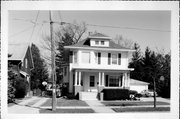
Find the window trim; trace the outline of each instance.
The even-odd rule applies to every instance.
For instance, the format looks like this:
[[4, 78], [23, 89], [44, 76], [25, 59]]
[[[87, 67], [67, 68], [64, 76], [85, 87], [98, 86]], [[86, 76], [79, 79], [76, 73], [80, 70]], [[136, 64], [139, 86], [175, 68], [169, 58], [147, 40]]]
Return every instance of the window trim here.
[[[113, 53], [111, 53], [111, 64], [114, 65], [118, 65], [118, 55]], [[116, 55], [116, 64], [113, 64], [113, 55]]]
[[100, 66], [101, 62], [101, 52], [98, 52], [98, 63]]
[[[89, 78], [89, 87], [95, 87], [95, 76], [92, 76], [92, 74]], [[91, 77], [93, 77], [93, 82], [91, 82]], [[93, 86], [90, 84], [93, 83]]]
[[105, 45], [105, 41], [102, 40], [101, 43], [101, 45]]
[[[78, 63], [78, 51], [73, 51], [73, 63], [75, 63], [75, 64]], [[76, 63], [75, 61], [75, 52], [76, 54]]]
[[95, 45], [99, 45], [99, 41], [97, 40], [95, 40]]
[[95, 63], [98, 64], [98, 52], [95, 52]]
[[[109, 76], [105, 75], [109, 78], [108, 79], [107, 78], [108, 82], [106, 87], [117, 87], [115, 88], [119, 87], [122, 88], [123, 86], [123, 73], [119, 74], [121, 75], [107, 75]], [[118, 77], [118, 86], [110, 86], [110, 77], [113, 77], [114, 76]], [[120, 82], [120, 80], [121, 80], [121, 81]]]
[[25, 68], [28, 68], [28, 61], [26, 57], [25, 60]]
[[88, 62], [83, 62], [83, 59], [81, 62], [84, 64], [90, 64], [91, 62], [91, 52], [89, 51], [83, 51], [81, 52], [82, 56], [81, 54], [81, 60], [83, 56], [83, 53], [89, 53], [89, 58]]

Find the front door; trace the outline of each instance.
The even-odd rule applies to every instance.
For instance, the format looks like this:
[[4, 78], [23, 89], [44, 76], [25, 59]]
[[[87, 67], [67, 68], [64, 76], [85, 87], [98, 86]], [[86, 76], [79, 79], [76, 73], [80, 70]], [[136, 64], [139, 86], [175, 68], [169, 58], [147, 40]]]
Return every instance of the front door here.
[[89, 77], [88, 88], [88, 92], [97, 92], [97, 80], [95, 76], [94, 75], [90, 75]]

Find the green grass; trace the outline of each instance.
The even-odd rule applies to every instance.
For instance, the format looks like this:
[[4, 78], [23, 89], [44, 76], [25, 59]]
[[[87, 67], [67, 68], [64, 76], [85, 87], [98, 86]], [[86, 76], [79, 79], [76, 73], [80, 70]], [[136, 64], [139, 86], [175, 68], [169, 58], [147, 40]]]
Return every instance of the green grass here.
[[[106, 106], [139, 106], [148, 105], [152, 105], [155, 103], [153, 101], [149, 101], [145, 102], [141, 101], [117, 101], [119, 102], [115, 101], [113, 102], [101, 102]], [[163, 102], [159, 102], [159, 101], [155, 104], [160, 105], [169, 105], [169, 103]]]
[[28, 103], [27, 105], [30, 106], [38, 102], [40, 99], [35, 99], [37, 100], [34, 100]]
[[52, 111], [51, 109], [43, 109], [38, 112], [40, 113], [94, 113], [94, 110], [90, 109], [56, 109], [56, 111]]
[[116, 112], [155, 112], [159, 111], [157, 112], [161, 111], [164, 112], [162, 111], [167, 111], [165, 112], [170, 111], [170, 107], [159, 107], [155, 108], [151, 107], [138, 107], [134, 108], [128, 107], [130, 108], [111, 108]]
[[[72, 99], [67, 99], [57, 98], [57, 106], [88, 106], [84, 101]], [[52, 100], [53, 99], [48, 99], [50, 100], [46, 100], [48, 101], [46, 102], [41, 106], [51, 106]]]

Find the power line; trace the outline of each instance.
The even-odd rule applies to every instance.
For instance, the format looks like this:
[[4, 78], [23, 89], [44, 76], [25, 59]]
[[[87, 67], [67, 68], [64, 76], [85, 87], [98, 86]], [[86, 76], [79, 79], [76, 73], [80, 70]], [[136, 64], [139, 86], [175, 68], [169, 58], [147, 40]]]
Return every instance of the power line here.
[[102, 27], [115, 28], [126, 29], [137, 30], [141, 30], [145, 31], [143, 30], [152, 31], [165, 32], [172, 32], [168, 30], [163, 30], [153, 29], [141, 28], [131, 27], [127, 27], [113, 26], [104, 25], [90, 24], [85, 24], [89, 26]]
[[[116, 26], [106, 25], [92, 24], [85, 24], [89, 26], [100, 27], [112, 28], [121, 29], [126, 29], [133, 30], [148, 31], [163, 32], [172, 32], [170, 30], [166, 30], [154, 29], [145, 28], [131, 27]], [[60, 25], [69, 24], [74, 25], [76, 24], [65, 22], [64, 23], [61, 15], [59, 11], [58, 10], [58, 15], [60, 19], [61, 22], [57, 21], [53, 21], [53, 23], [60, 24]], [[22, 20], [30, 22], [34, 24], [41, 24], [39, 23], [38, 23], [32, 20], [22, 19], [14, 19], [17, 20]], [[43, 21], [43, 23], [49, 23], [49, 21]]]
[[29, 26], [31, 27], [28, 27], [23, 30], [9, 36], [9, 38], [13, 37], [14, 36], [24, 32], [28, 30], [31, 30], [29, 29], [33, 27], [34, 26]]
[[[31, 40], [36, 26], [36, 24], [34, 24], [33, 28], [29, 41], [31, 44]], [[39, 11], [38, 11], [35, 19], [35, 23], [36, 23], [39, 15]]]

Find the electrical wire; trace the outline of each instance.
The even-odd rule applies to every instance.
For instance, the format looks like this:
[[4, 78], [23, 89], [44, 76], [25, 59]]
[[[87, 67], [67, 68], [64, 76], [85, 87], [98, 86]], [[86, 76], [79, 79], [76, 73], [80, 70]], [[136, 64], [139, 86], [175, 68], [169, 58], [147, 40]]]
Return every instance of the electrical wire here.
[[128, 27], [112, 26], [104, 25], [90, 24], [85, 24], [89, 26], [102, 27], [115, 28], [125, 29], [138, 30], [143, 30], [144, 32], [144, 30], [148, 31], [152, 31], [165, 32], [172, 32], [168, 30], [164, 30], [152, 29], [142, 28]]
[[31, 27], [28, 27], [23, 30], [13, 34], [9, 36], [9, 38], [14, 37], [12, 36], [19, 35], [21, 33], [25, 32], [26, 31], [31, 29], [29, 28], [33, 28], [33, 26], [29, 26]]
[[[30, 44], [31, 44], [31, 40], [36, 26], [36, 24], [35, 24], [34, 24], [32, 32], [29, 39]], [[35, 19], [35, 23], [37, 22], [39, 14], [39, 11], [38, 11]]]

